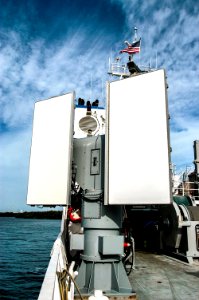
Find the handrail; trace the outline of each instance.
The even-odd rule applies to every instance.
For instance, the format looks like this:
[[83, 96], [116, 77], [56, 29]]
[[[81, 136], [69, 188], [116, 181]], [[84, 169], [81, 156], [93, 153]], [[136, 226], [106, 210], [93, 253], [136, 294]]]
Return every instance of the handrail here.
[[177, 187], [173, 187], [172, 190], [174, 194], [178, 192], [181, 192], [184, 197], [187, 194], [191, 196], [196, 200], [197, 197], [199, 198], [199, 196], [195, 196], [196, 195], [192, 195], [193, 192], [196, 191], [198, 195], [199, 195], [199, 186], [196, 188], [190, 187], [189, 183], [190, 184], [196, 184], [196, 182], [185, 181], [181, 181]]
[[126, 65], [122, 65], [117, 63], [112, 63], [110, 66], [110, 68], [108, 72], [109, 74], [121, 76], [127, 76], [127, 78], [130, 74], [128, 69]]

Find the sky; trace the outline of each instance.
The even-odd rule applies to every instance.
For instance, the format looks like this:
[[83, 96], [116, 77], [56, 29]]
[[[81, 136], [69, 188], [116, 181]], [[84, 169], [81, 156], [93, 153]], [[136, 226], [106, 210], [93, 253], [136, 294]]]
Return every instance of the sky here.
[[[32, 131], [32, 124], [34, 105], [36, 101], [76, 90], [76, 97], [100, 99], [102, 106], [105, 102], [105, 80], [110, 80], [107, 74], [109, 57], [116, 58], [124, 47], [124, 40], [133, 41], [133, 27], [138, 27], [138, 36], [142, 38], [140, 54], [135, 55], [135, 61], [140, 67], [145, 66], [164, 68], [167, 74], [170, 123], [170, 136], [172, 151], [172, 163], [176, 165], [177, 171], [193, 164], [193, 141], [199, 139], [199, 111], [198, 107], [199, 91], [199, 0], [151, 0], [147, 1], [135, 0], [47, 0], [0, 0], [0, 147], [0, 211], [10, 211], [33, 210], [26, 205], [26, 198], [28, 182], [28, 173]], [[127, 60], [127, 54], [122, 54], [121, 60]]]

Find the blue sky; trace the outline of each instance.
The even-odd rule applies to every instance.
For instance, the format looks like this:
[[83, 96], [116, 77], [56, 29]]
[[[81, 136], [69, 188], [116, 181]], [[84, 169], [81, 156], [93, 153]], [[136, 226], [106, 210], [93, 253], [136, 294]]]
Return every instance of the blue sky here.
[[[0, 135], [0, 211], [28, 210], [26, 199], [31, 138], [33, 111], [35, 101], [75, 90], [77, 97], [88, 99], [91, 93], [89, 86], [92, 76], [93, 86], [92, 94], [94, 99], [98, 98], [105, 102], [101, 87], [102, 83], [108, 79], [107, 72], [109, 56], [116, 57], [124, 46], [124, 41], [132, 39], [134, 26], [138, 27], [138, 34], [142, 39], [142, 47], [140, 55], [135, 56], [136, 62], [140, 65], [155, 67], [157, 52], [157, 59], [158, 67], [166, 69], [169, 87], [168, 92], [171, 131], [172, 161], [179, 169], [192, 164], [193, 158], [193, 141], [199, 138], [199, 112], [198, 108], [199, 90], [199, 2], [195, 0], [171, 0], [166, 1], [152, 0], [148, 1], [128, 0], [75, 0], [71, 1], [67, 0], [0, 0]], [[123, 54], [122, 59], [128, 58]]]

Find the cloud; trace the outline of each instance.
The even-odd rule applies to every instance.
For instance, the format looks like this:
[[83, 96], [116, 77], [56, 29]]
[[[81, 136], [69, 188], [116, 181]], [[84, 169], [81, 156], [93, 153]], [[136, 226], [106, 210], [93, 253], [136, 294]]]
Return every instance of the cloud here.
[[[102, 80], [105, 86], [108, 58], [108, 53], [111, 47], [110, 41], [115, 40], [117, 37], [115, 30], [122, 27], [122, 21], [120, 26], [118, 22], [122, 18], [122, 14], [119, 9], [118, 5], [114, 4], [105, 5], [104, 1], [95, 4], [95, 6], [77, 1], [75, 3], [67, 2], [61, 6], [56, 4], [52, 1], [48, 2], [48, 6], [43, 9], [44, 2], [39, 1], [31, 2], [21, 1], [16, 10], [16, 18], [12, 18], [15, 8], [7, 3], [4, 8], [0, 13], [3, 24], [0, 34], [0, 61], [1, 65], [0, 76], [0, 124], [6, 124], [6, 127], [12, 128], [26, 126], [31, 120], [34, 102], [37, 100], [43, 99], [72, 90], [76, 90], [77, 96], [88, 98], [92, 93], [94, 98], [100, 98], [101, 94]], [[90, 92], [90, 88], [84, 88], [91, 86], [91, 80], [95, 85], [95, 91]], [[114, 16], [111, 10], [117, 13], [117, 20]], [[105, 11], [109, 12], [109, 17], [103, 15]], [[5, 18], [6, 15], [10, 17]]]
[[171, 140], [172, 154], [171, 152], [172, 161], [177, 167], [178, 168], [185, 168], [185, 166], [193, 166], [192, 162], [193, 162], [194, 158], [193, 147], [193, 142], [198, 136], [199, 120], [182, 120], [182, 118], [179, 122], [182, 126], [186, 128], [186, 130], [178, 131], [171, 131]]
[[173, 149], [172, 158], [175, 163], [182, 165], [192, 161], [192, 146], [193, 140], [199, 139], [198, 128], [198, 123], [199, 77], [199, 56], [198, 52], [199, 46], [199, 31], [197, 30], [199, 22], [199, 5], [194, 1], [164, 1], [160, 2], [156, 0], [148, 2], [116, 0], [112, 2], [119, 2], [126, 16], [126, 27], [125, 38], [127, 39], [133, 35], [133, 26], [138, 27], [138, 33], [142, 38], [142, 45], [140, 57], [135, 57], [135, 60], [143, 65], [147, 65], [151, 62], [153, 68], [157, 63], [159, 68], [165, 68], [169, 87], [168, 92], [169, 112], [171, 116], [171, 145]]
[[81, 45], [86, 37], [80, 34], [80, 38], [69, 38], [60, 45], [53, 45], [46, 50], [44, 40], [36, 40], [28, 45], [28, 49], [23, 49], [20, 37], [16, 37], [14, 47], [8, 44], [3, 49], [0, 56], [0, 62], [3, 61], [0, 75], [1, 85], [1, 105], [2, 109], [1, 120], [9, 126], [13, 127], [28, 123], [29, 118], [33, 111], [33, 105], [34, 101], [42, 99], [73, 90], [75, 90], [79, 96], [88, 98], [91, 92], [84, 88], [89, 85], [91, 79], [98, 82], [95, 88], [97, 87], [96, 93], [96, 97], [100, 97], [101, 78], [105, 84], [106, 74], [106, 64], [104, 61], [105, 52], [98, 52], [100, 41], [93, 41], [94, 45], [83, 51], [81, 49]]

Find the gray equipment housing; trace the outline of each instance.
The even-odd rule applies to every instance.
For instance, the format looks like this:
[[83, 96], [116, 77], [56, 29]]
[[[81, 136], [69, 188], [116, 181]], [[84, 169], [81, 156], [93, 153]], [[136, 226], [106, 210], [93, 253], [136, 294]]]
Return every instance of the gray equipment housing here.
[[160, 210], [164, 225], [161, 230], [161, 248], [165, 251], [167, 251], [178, 257], [180, 257], [189, 263], [193, 263], [193, 258], [199, 258], [199, 207], [195, 206], [187, 206], [173, 202], [171, 205], [162, 206]]
[[[122, 206], [105, 206], [103, 190], [104, 186], [104, 167], [105, 135], [100, 136], [95, 136], [74, 140], [73, 151], [73, 162], [76, 166], [76, 180], [83, 190], [82, 197], [82, 225], [84, 229], [83, 241], [84, 240], [83, 252], [81, 255], [82, 260], [76, 282], [82, 294], [87, 295], [92, 293], [98, 288], [108, 295], [122, 295], [127, 296], [132, 295], [132, 289], [122, 262], [123, 248], [124, 238], [121, 234], [122, 222]], [[75, 238], [73, 234], [73, 245]]]
[[105, 144], [105, 138], [103, 134], [99, 136], [90, 136], [85, 138], [77, 139], [73, 139], [73, 162], [77, 167], [76, 180], [83, 190], [87, 189], [88, 190], [102, 190], [104, 187], [104, 164], [105, 154], [104, 150]]

